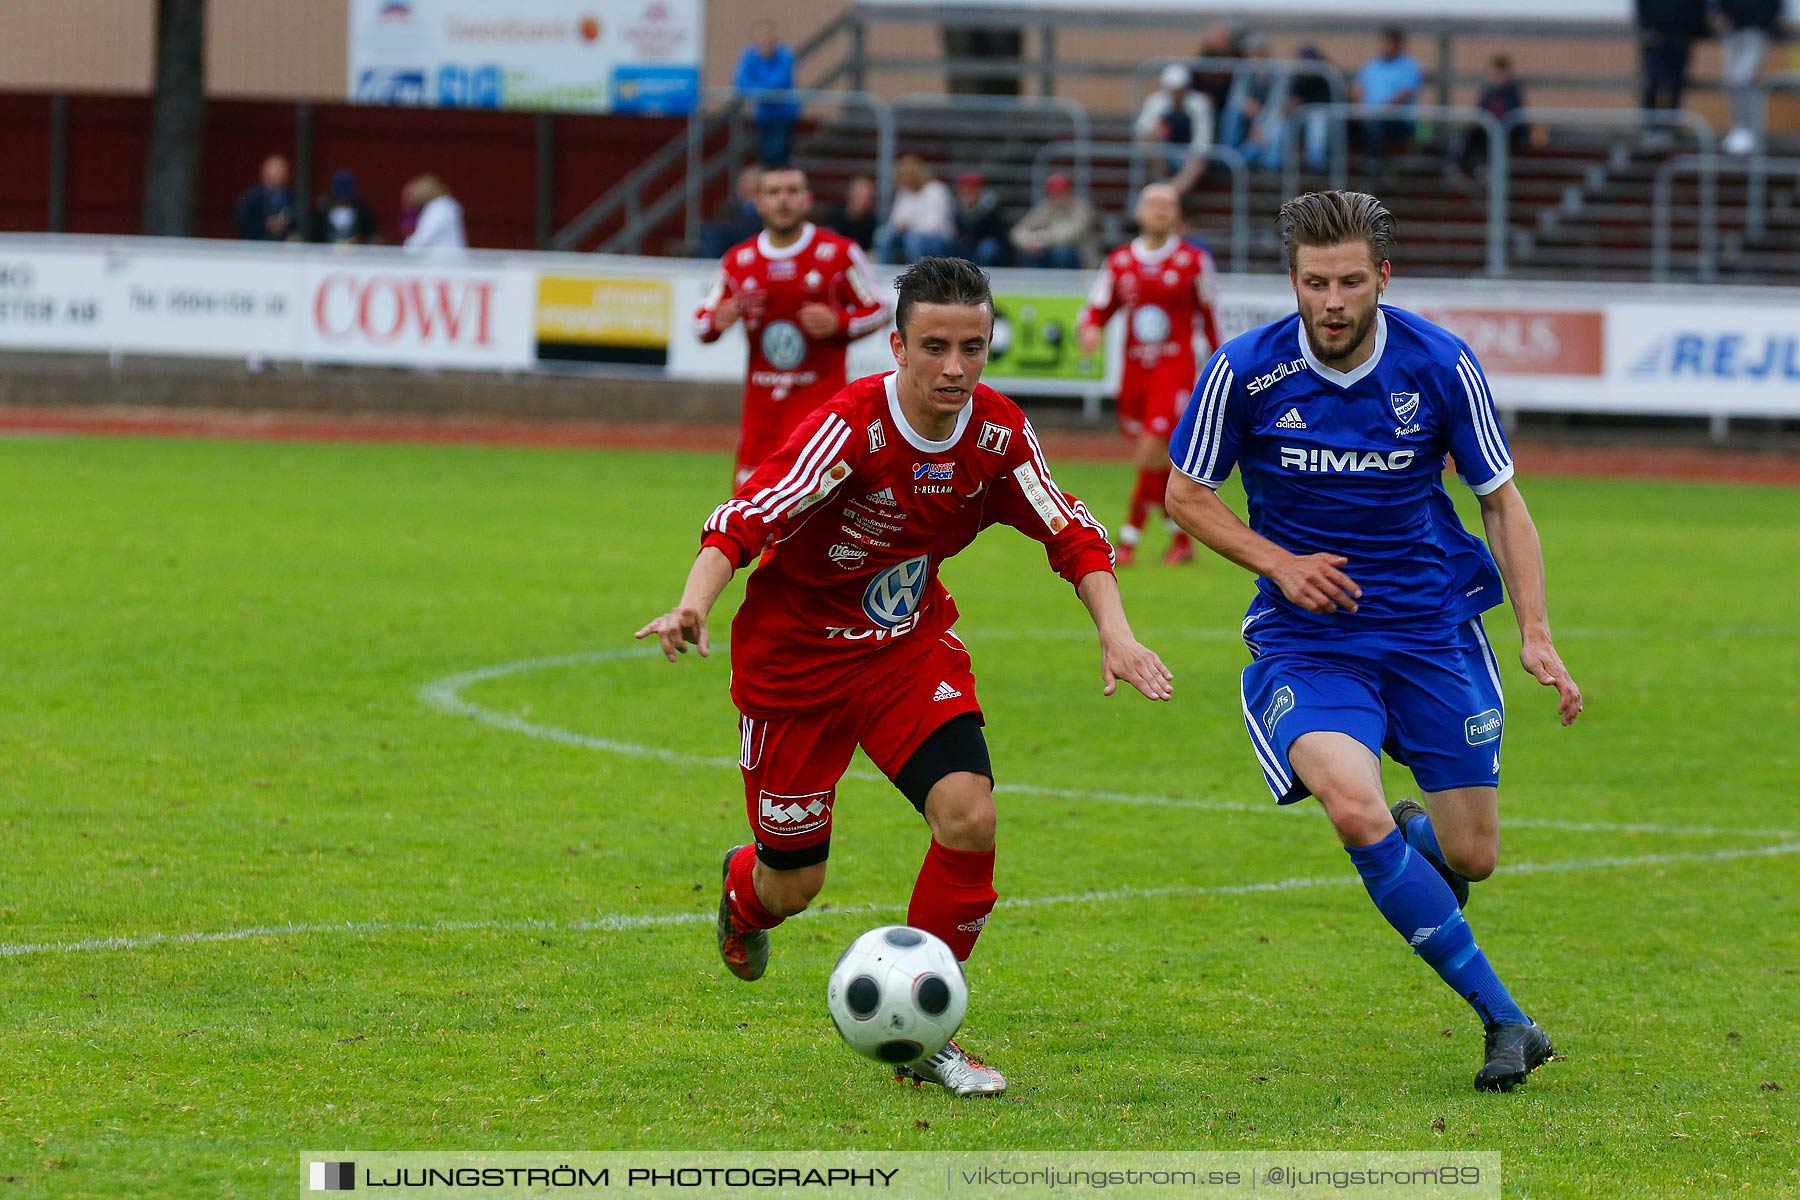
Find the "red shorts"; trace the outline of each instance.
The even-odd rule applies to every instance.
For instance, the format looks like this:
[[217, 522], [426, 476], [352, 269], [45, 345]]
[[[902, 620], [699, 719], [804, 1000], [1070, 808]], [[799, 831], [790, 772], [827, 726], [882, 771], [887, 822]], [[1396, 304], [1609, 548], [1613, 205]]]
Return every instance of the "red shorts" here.
[[927, 738], [954, 716], [980, 712], [969, 654], [953, 633], [945, 633], [916, 661], [836, 707], [771, 719], [740, 717], [742, 770], [748, 818], [759, 850], [774, 850], [778, 857], [809, 849], [811, 861], [822, 861], [830, 838], [836, 788], [858, 744], [882, 773], [894, 778]]
[[1178, 364], [1173, 367], [1163, 366], [1141, 373], [1128, 370], [1122, 383], [1118, 407], [1118, 419], [1121, 432], [1128, 437], [1137, 438], [1147, 434], [1166, 439], [1172, 433], [1191, 395], [1194, 379], [1186, 364]]
[[768, 390], [746, 391], [743, 405], [733, 487], [740, 486], [758, 466], [782, 447], [807, 416], [834, 397], [842, 386], [829, 389], [816, 385], [776, 401]]

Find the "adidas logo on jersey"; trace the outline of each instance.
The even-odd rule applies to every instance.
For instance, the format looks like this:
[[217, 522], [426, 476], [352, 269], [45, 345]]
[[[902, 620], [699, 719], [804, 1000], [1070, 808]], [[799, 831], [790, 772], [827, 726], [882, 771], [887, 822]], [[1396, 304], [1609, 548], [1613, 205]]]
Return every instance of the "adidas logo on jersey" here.
[[869, 502], [877, 505], [896, 506], [897, 503], [892, 488], [888, 487], [867, 495], [865, 499]]
[[934, 703], [961, 697], [962, 693], [944, 681], [940, 681], [933, 698]]
[[1291, 407], [1288, 411], [1277, 420], [1275, 428], [1285, 430], [1306, 430], [1307, 426], [1297, 409]]

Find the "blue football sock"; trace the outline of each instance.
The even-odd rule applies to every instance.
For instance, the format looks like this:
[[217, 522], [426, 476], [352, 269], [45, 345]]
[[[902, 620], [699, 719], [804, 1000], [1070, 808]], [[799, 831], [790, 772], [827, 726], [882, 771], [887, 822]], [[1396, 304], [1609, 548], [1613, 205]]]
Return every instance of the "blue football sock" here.
[[1397, 829], [1372, 846], [1345, 847], [1379, 911], [1451, 988], [1471, 1004], [1484, 1023], [1528, 1023], [1528, 1019], [1501, 983], [1476, 942], [1450, 890], [1436, 870], [1408, 845]]
[[1406, 824], [1402, 836], [1413, 849], [1423, 854], [1435, 865], [1447, 870], [1449, 869], [1438, 842], [1429, 815], [1421, 813], [1412, 817]]

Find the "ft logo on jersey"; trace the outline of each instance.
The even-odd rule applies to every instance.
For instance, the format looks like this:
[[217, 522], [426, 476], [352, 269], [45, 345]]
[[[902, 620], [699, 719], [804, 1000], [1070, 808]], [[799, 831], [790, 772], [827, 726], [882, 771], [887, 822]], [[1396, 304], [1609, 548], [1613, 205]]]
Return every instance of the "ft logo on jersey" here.
[[1308, 449], [1282, 446], [1280, 450], [1280, 465], [1285, 468], [1312, 473], [1330, 473], [1395, 472], [1404, 470], [1412, 464], [1418, 453], [1413, 450], [1396, 450], [1384, 455], [1378, 452], [1339, 451], [1315, 448]]
[[978, 437], [977, 444], [980, 449], [1003, 455], [1007, 452], [1012, 434], [1012, 430], [1006, 426], [991, 422], [984, 422]]

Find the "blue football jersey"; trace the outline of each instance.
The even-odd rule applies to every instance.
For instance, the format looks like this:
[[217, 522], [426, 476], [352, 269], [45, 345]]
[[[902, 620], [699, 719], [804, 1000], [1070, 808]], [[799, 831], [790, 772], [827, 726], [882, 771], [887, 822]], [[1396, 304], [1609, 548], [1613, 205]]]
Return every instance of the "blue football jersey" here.
[[1315, 615], [1289, 604], [1274, 581], [1259, 577], [1257, 587], [1280, 610], [1317, 622], [1457, 624], [1502, 602], [1502, 581], [1485, 543], [1464, 528], [1442, 483], [1446, 453], [1475, 494], [1486, 495], [1513, 477], [1513, 466], [1485, 378], [1466, 342], [1415, 314], [1384, 305], [1377, 310], [1372, 357], [1352, 372], [1339, 372], [1314, 358], [1298, 313], [1233, 338], [1210, 358], [1170, 443], [1173, 466], [1204, 485], [1217, 488], [1236, 466], [1242, 473], [1252, 529], [1293, 554], [1336, 553], [1350, 560], [1344, 570], [1363, 590], [1358, 612]]

